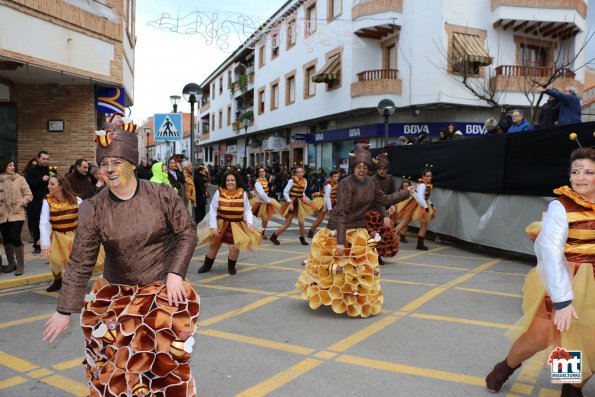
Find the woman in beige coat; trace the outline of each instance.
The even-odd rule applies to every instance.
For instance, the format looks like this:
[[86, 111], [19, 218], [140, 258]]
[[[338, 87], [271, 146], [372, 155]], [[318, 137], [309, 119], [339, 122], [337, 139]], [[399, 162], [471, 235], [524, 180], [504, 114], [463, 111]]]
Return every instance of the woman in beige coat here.
[[5, 273], [13, 272], [16, 268], [15, 276], [23, 275], [24, 270], [24, 248], [21, 238], [21, 233], [25, 218], [25, 208], [32, 199], [32, 193], [24, 177], [18, 175], [15, 171], [15, 165], [12, 159], [4, 157], [0, 159], [0, 231], [3, 239], [4, 247], [8, 262], [8, 267], [5, 267], [1, 270]]

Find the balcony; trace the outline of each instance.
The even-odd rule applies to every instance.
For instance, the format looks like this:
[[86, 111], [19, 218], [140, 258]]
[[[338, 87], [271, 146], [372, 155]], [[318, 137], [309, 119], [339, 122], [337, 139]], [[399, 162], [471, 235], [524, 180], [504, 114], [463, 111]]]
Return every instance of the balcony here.
[[398, 69], [380, 69], [378, 70], [369, 70], [361, 72], [357, 74], [358, 81], [351, 84], [351, 97], [356, 97], [369, 95], [390, 94], [400, 95], [402, 88], [402, 81], [398, 77]]
[[362, 0], [357, 2], [353, 5], [352, 10], [352, 19], [354, 20], [360, 17], [369, 15], [373, 14], [377, 14], [387, 12], [395, 12], [402, 13], [403, 9], [403, 0]]
[[[534, 82], [545, 84], [547, 81], [557, 70], [553, 67], [535, 67], [519, 65], [501, 65], [495, 68], [496, 75], [491, 79], [492, 88], [496, 91], [510, 91], [529, 92], [534, 86]], [[583, 84], [579, 81], [575, 80], [575, 73], [569, 69], [563, 68], [557, 71], [557, 79], [548, 87], [557, 89], [561, 91], [568, 85], [575, 86], [580, 95], [583, 90]]]
[[532, 0], [491, 0], [491, 6], [493, 11], [502, 6], [503, 6], [534, 8], [555, 9], [565, 9], [576, 10], [585, 19], [587, 15], [587, 5], [584, 0], [538, 0], [540, 1]]
[[210, 101], [203, 98], [201, 101], [201, 105], [199, 109], [199, 113], [201, 113], [205, 112], [210, 109]]

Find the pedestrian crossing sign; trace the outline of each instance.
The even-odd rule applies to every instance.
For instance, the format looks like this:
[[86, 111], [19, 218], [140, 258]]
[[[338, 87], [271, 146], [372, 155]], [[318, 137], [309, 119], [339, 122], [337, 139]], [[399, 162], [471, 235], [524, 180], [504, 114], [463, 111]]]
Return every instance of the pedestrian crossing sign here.
[[154, 114], [154, 141], [183, 141], [182, 117], [182, 113], [169, 113], [167, 114]]

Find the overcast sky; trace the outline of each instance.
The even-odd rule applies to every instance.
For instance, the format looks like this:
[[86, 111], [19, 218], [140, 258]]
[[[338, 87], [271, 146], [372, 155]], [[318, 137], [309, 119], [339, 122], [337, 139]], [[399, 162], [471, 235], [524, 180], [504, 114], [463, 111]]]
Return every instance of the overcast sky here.
[[[132, 117], [138, 124], [155, 113], [165, 113], [171, 111], [170, 95], [180, 95], [184, 86], [191, 82], [199, 84], [242, 43], [236, 35], [231, 35], [229, 39], [222, 41], [230, 47], [222, 51], [216, 43], [210, 43], [200, 34], [186, 34], [176, 33], [166, 29], [158, 29], [150, 26], [149, 22], [159, 20], [165, 12], [173, 18], [186, 16], [194, 11], [209, 13], [215, 12], [221, 20], [235, 19], [233, 13], [239, 13], [254, 17], [264, 21], [282, 6], [286, 0], [252, 0], [248, 1], [230, 0], [171, 0], [167, 1], [157, 0], [143, 0], [137, 2], [136, 19], [136, 34], [137, 38], [135, 68], [135, 82], [134, 105], [132, 109]], [[586, 62], [595, 58], [595, 34], [588, 44], [586, 55]], [[590, 0], [588, 18], [591, 29], [595, 26], [595, 0]], [[190, 106], [183, 99], [177, 111], [190, 112]], [[183, 20], [181, 24], [190, 23], [190, 17]], [[590, 66], [595, 68], [595, 61]]]

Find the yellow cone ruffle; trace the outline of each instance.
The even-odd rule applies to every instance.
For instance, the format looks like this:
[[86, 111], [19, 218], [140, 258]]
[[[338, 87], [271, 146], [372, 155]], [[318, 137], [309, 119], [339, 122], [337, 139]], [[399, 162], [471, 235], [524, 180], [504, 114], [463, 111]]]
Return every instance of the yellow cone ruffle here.
[[366, 317], [380, 313], [383, 301], [383, 295], [381, 290], [378, 260], [378, 256], [373, 245], [369, 243], [370, 237], [366, 229], [351, 229], [347, 231], [344, 255], [338, 256], [334, 253], [337, 244], [335, 233], [327, 228], [323, 228], [318, 231], [312, 240], [311, 251], [305, 264], [305, 269], [299, 276], [296, 286], [301, 292], [303, 298], [308, 300], [309, 305], [313, 310], [318, 309], [321, 305], [330, 306], [335, 313], [341, 314], [345, 313], [352, 317]]

